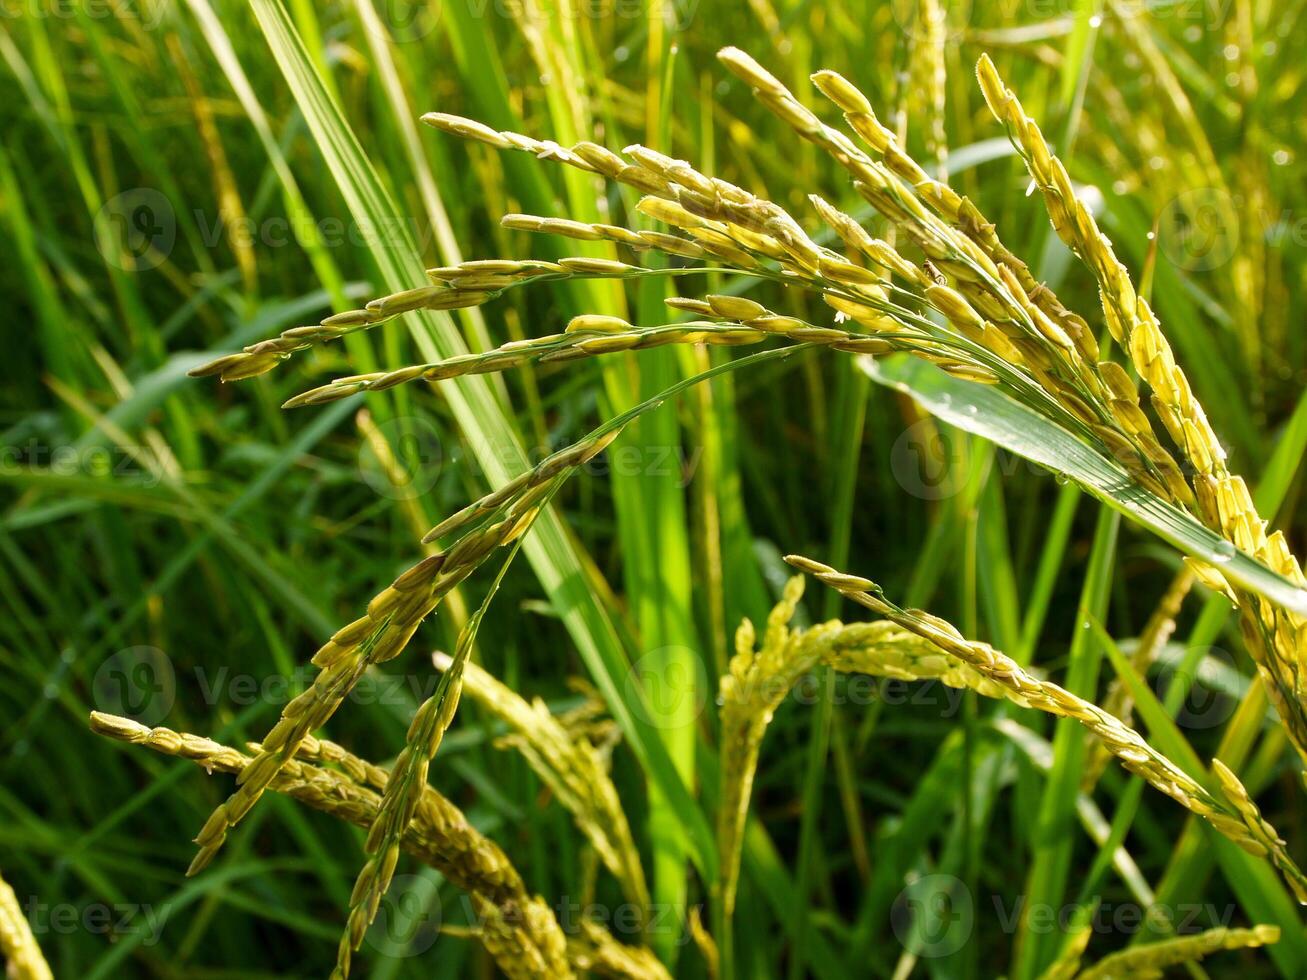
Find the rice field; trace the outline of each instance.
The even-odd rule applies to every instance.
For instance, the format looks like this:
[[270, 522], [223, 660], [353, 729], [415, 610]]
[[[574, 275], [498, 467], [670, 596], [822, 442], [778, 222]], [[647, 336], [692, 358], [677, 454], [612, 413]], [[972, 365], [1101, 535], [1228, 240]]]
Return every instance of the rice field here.
[[837, 6], [786, 0], [338, 0], [12, 0], [0, 8], [0, 252], [9, 341], [0, 401], [0, 954], [11, 977], [939, 978], [1307, 977], [1306, 673], [1307, 203], [1302, 0], [858, 0]]

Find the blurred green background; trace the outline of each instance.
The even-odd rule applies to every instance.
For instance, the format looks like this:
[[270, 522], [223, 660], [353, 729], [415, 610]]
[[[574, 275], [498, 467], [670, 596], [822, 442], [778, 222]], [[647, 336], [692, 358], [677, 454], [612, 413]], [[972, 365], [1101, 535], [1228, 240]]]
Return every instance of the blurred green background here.
[[[713, 57], [722, 44], [743, 46], [815, 107], [808, 73], [829, 66], [853, 78], [923, 160], [928, 135], [913, 123], [918, 8], [912, 1], [547, 0], [285, 0], [286, 13], [396, 209], [380, 227], [351, 212], [250, 5], [212, 0], [0, 0], [0, 285], [5, 305], [0, 425], [0, 868], [26, 906], [56, 976], [321, 976], [329, 971], [361, 852], [359, 833], [279, 797], [260, 804], [210, 871], [188, 882], [189, 841], [231, 781], [91, 736], [85, 718], [93, 707], [239, 744], [259, 736], [308, 679], [307, 656], [420, 553], [419, 534], [487, 489], [477, 456], [438, 390], [412, 387], [287, 414], [286, 397], [338, 375], [421, 359], [410, 333], [391, 329], [318, 350], [239, 387], [186, 380], [184, 371], [215, 355], [391, 290], [381, 271], [410, 235], [425, 266], [466, 258], [577, 254], [562, 244], [500, 229], [497, 217], [512, 210], [597, 219], [632, 203], [552, 164], [463, 144], [416, 124], [424, 111], [456, 112], [543, 138], [651, 145], [780, 202], [813, 228], [809, 192], [857, 210], [856, 197], [829, 161], [758, 107]], [[630, 675], [686, 670], [696, 689], [653, 725], [707, 815], [712, 813], [713, 691], [738, 620], [764, 621], [795, 550], [873, 577], [896, 595], [1060, 676], [1086, 600], [1120, 643], [1137, 636], [1179, 564], [1175, 553], [1034, 468], [928, 419], [905, 397], [873, 386], [848, 360], [811, 353], [697, 387], [643, 422], [559, 498], [592, 594], [612, 618]], [[1059, 244], [970, 72], [988, 50], [1040, 121], [1156, 308], [1237, 469], [1278, 503], [1278, 522], [1301, 553], [1307, 521], [1300, 463], [1307, 434], [1307, 184], [1303, 0], [1008, 0], [946, 5], [948, 174], [1067, 305], [1102, 326], [1090, 277]], [[996, 724], [992, 707], [904, 687], [857, 692], [821, 676], [783, 706], [765, 744], [738, 915], [740, 976], [999, 976], [1022, 944], [1048, 943], [1011, 923], [1033, 861], [1054, 869], [1040, 894], [1120, 908], [1140, 899], [1070, 812], [1051, 825], [1038, 820], [1048, 770], [1070, 756], [1046, 718]], [[1278, 921], [1287, 931], [1276, 953], [1213, 959], [1209, 975], [1307, 976], [1307, 946], [1296, 908], [1228, 877], [1180, 809], [1113, 768], [1093, 798], [1107, 822], [1127, 808], [1125, 847], [1162, 905], [1194, 907], [1194, 925]], [[494, 747], [495, 728], [468, 703], [431, 770], [433, 782], [496, 839], [545, 898], [618, 903], [611, 881], [593, 884], [580, 836], [519, 758]], [[1152, 683], [1164, 695], [1187, 645], [1204, 672], [1177, 720], [1199, 755], [1237, 751], [1242, 775], [1299, 854], [1305, 824], [1300, 776], [1274, 723], [1235, 712], [1253, 673], [1226, 607], [1195, 593]], [[686, 349], [526, 369], [491, 384], [533, 458], [581, 437], [612, 410], [731, 355]], [[521, 692], [567, 709], [588, 667], [526, 560], [515, 564], [478, 639], [481, 663]], [[451, 322], [474, 348], [556, 331], [581, 311], [661, 323], [661, 289], [562, 284], [520, 290]], [[451, 648], [460, 614], [441, 615], [331, 723], [330, 736], [374, 760], [394, 758], [413, 707], [435, 681], [426, 651]], [[670, 829], [634, 755], [618, 746], [613, 771], [662, 897], [677, 904], [661, 948], [683, 976], [703, 976], [703, 961], [678, 924], [706, 895], [686, 864], [683, 826]], [[468, 921], [457, 893], [430, 874], [408, 887], [428, 925], [400, 943], [370, 934], [360, 966], [372, 977], [492, 975], [480, 947], [430, 927]], [[942, 946], [922, 946], [902, 925], [905, 875], [951, 874], [968, 891]], [[1140, 933], [1107, 917], [1090, 950], [1120, 949]], [[857, 615], [811, 585], [807, 616]]]

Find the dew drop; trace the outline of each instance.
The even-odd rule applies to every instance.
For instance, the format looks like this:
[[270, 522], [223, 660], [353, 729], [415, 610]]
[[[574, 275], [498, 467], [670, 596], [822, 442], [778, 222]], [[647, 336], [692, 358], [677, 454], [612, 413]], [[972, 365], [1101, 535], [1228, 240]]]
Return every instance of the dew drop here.
[[1213, 563], [1223, 564], [1231, 561], [1236, 556], [1236, 550], [1234, 545], [1227, 541], [1221, 541], [1213, 547], [1210, 559]]

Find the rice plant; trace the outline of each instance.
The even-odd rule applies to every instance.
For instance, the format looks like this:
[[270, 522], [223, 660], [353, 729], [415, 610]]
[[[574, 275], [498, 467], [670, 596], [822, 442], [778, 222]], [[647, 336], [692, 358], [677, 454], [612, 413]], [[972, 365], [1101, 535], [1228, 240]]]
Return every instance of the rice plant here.
[[[89, 296], [35, 209], [28, 161], [6, 153], [0, 188], [42, 324], [51, 391], [137, 467], [131, 479], [20, 466], [6, 536], [108, 508], [96, 555], [129, 540], [112, 507], [146, 510], [194, 531], [131, 605], [95, 605], [96, 670], [72, 646], [38, 670], [46, 697], [14, 729], [11, 764], [50, 737], [49, 710], [90, 716], [93, 758], [152, 768], [101, 787], [75, 780], [78, 810], [110, 800], [108, 818], [40, 822], [19, 793], [10, 802], [24, 883], [44, 852], [104, 902], [127, 874], [167, 889], [167, 922], [95, 954], [61, 934], [37, 887], [0, 893], [0, 949], [15, 976], [218, 973], [212, 947], [243, 937], [233, 971], [527, 976], [1095, 977], [1301, 974], [1307, 967], [1296, 801], [1307, 756], [1307, 581], [1292, 548], [1307, 432], [1300, 349], [1277, 302], [1299, 309], [1302, 274], [1229, 214], [1232, 201], [1271, 200], [1276, 180], [1243, 165], [1275, 143], [1257, 81], [1278, 51], [1250, 43], [1295, 24], [1292, 11], [1240, 9], [1220, 50], [1232, 67], [1215, 92], [1173, 38], [1127, 4], [1088, 4], [1039, 24], [934, 3], [868, 4], [865, 29], [904, 65], [891, 84], [852, 51], [819, 69], [821, 28], [851, 28], [853, 14], [750, 5], [759, 58], [738, 47], [678, 49], [662, 6], [638, 18], [644, 89], [604, 91], [603, 51], [631, 50], [615, 11], [592, 22], [528, 3], [503, 15], [538, 80], [510, 93], [499, 73], [496, 29], [462, 3], [402, 27], [365, 0], [347, 11], [363, 50], [341, 45], [313, 11], [255, 0], [238, 46], [231, 13], [193, 1], [159, 11], [210, 162], [224, 229], [278, 195], [292, 214], [342, 203], [362, 237], [369, 287], [346, 281], [317, 224], [301, 241], [323, 291], [261, 313], [259, 243], [228, 237], [233, 328], [145, 379], [60, 329], [59, 287]], [[68, 126], [70, 100], [46, 25], [27, 20], [26, 52], [6, 36], [0, 52], [50, 136], [72, 159], [131, 338], [159, 347], [211, 300], [196, 292], [173, 328], [145, 325], [135, 278], [161, 240], [123, 261], [96, 180], [113, 170], [104, 144], [93, 164]], [[1173, 154], [1177, 189], [1197, 175], [1220, 205], [1182, 203], [1238, 237], [1211, 283], [1158, 245], [1174, 203], [1150, 201], [1146, 173]], [[270, 164], [256, 199], [243, 199], [188, 44], [204, 45]], [[188, 576], [198, 583], [168, 644], [199, 643], [195, 657], [124, 646], [136, 623], [173, 622], [161, 599]], [[254, 70], [287, 89], [295, 121], [278, 134], [245, 74], [249, 48], [270, 53]], [[414, 80], [433, 29], [465, 74], [433, 99]], [[89, 39], [120, 111], [144, 118], [85, 10], [65, 45]], [[38, 632], [25, 595], [51, 588], [9, 541], [17, 634]], [[917, 485], [898, 465], [924, 446], [947, 447], [947, 486]], [[130, 841], [152, 799], [176, 808], [152, 831], [176, 869]], [[206, 769], [205, 789], [184, 769], [104, 753], [101, 741], [123, 742]], [[1142, 94], [1094, 67], [1098, 44], [1150, 78]], [[1217, 692], [1225, 714], [1209, 724], [1186, 714], [1192, 676]], [[1105, 207], [1079, 143], [1092, 142], [1114, 193], [1141, 206]], [[90, 363], [121, 401], [105, 411], [71, 380]], [[266, 445], [205, 459], [200, 447], [257, 427]], [[1233, 352], [1260, 387], [1246, 406], [1218, 354]], [[369, 66], [370, 100], [339, 86], [336, 62]], [[1234, 116], [1250, 121], [1228, 161], [1209, 129]], [[198, 210], [171, 230], [211, 266]], [[303, 127], [326, 174], [321, 185], [289, 148]], [[350, 417], [358, 431], [331, 443], [357, 461], [344, 471], [318, 443]], [[266, 929], [288, 930], [303, 949], [290, 965], [265, 941]], [[190, 818], [196, 846], [181, 884], [177, 826]], [[260, 692], [235, 712], [235, 662]], [[314, 489], [249, 508], [285, 480]], [[402, 220], [400, 200], [424, 215], [422, 242]], [[385, 112], [382, 129], [352, 118], [342, 105]], [[1272, 97], [1287, 103], [1302, 81], [1299, 66]], [[258, 683], [293, 676], [276, 697]]]

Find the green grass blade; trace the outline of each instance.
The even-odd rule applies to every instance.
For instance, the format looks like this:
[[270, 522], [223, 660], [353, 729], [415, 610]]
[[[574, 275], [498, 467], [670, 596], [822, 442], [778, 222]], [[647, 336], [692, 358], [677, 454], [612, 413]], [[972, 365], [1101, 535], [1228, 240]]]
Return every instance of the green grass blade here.
[[[1078, 721], [1060, 718], [1055, 725], [1052, 763], [1041, 802], [1026, 897], [1031, 908], [1060, 908], [1063, 904], [1073, 851], [1071, 834], [1075, 802], [1087, 745]], [[1103, 618], [1107, 608], [1116, 550], [1120, 517], [1109, 509], [1100, 510], [1070, 645], [1068, 668], [1064, 687], [1073, 694], [1094, 700], [1102, 653], [1098, 643], [1090, 638], [1089, 623]], [[1023, 920], [1023, 930], [1017, 937], [1016, 978], [1034, 978], [1055, 958], [1057, 937], [1032, 927], [1029, 920]]]
[[[632, 748], [679, 815], [686, 847], [709, 878], [714, 868], [713, 839], [707, 821], [674, 768], [654, 730], [632, 706], [625, 682], [628, 665], [611, 622], [586, 585], [584, 565], [556, 512], [544, 512], [523, 549], [593, 675]], [[410, 236], [354, 137], [309, 60], [282, 5], [274, 0], [259, 0], [253, 5], [258, 21], [356, 221], [365, 227], [393, 227], [401, 240], [373, 246], [371, 250], [387, 287], [396, 290], [425, 282], [424, 271]], [[523, 449], [492, 391], [482, 378], [463, 378], [446, 388], [452, 412], [470, 441], [490, 485], [501, 485], [528, 466]], [[433, 359], [467, 352], [450, 319], [428, 311], [409, 315], [410, 329], [423, 356]]]

